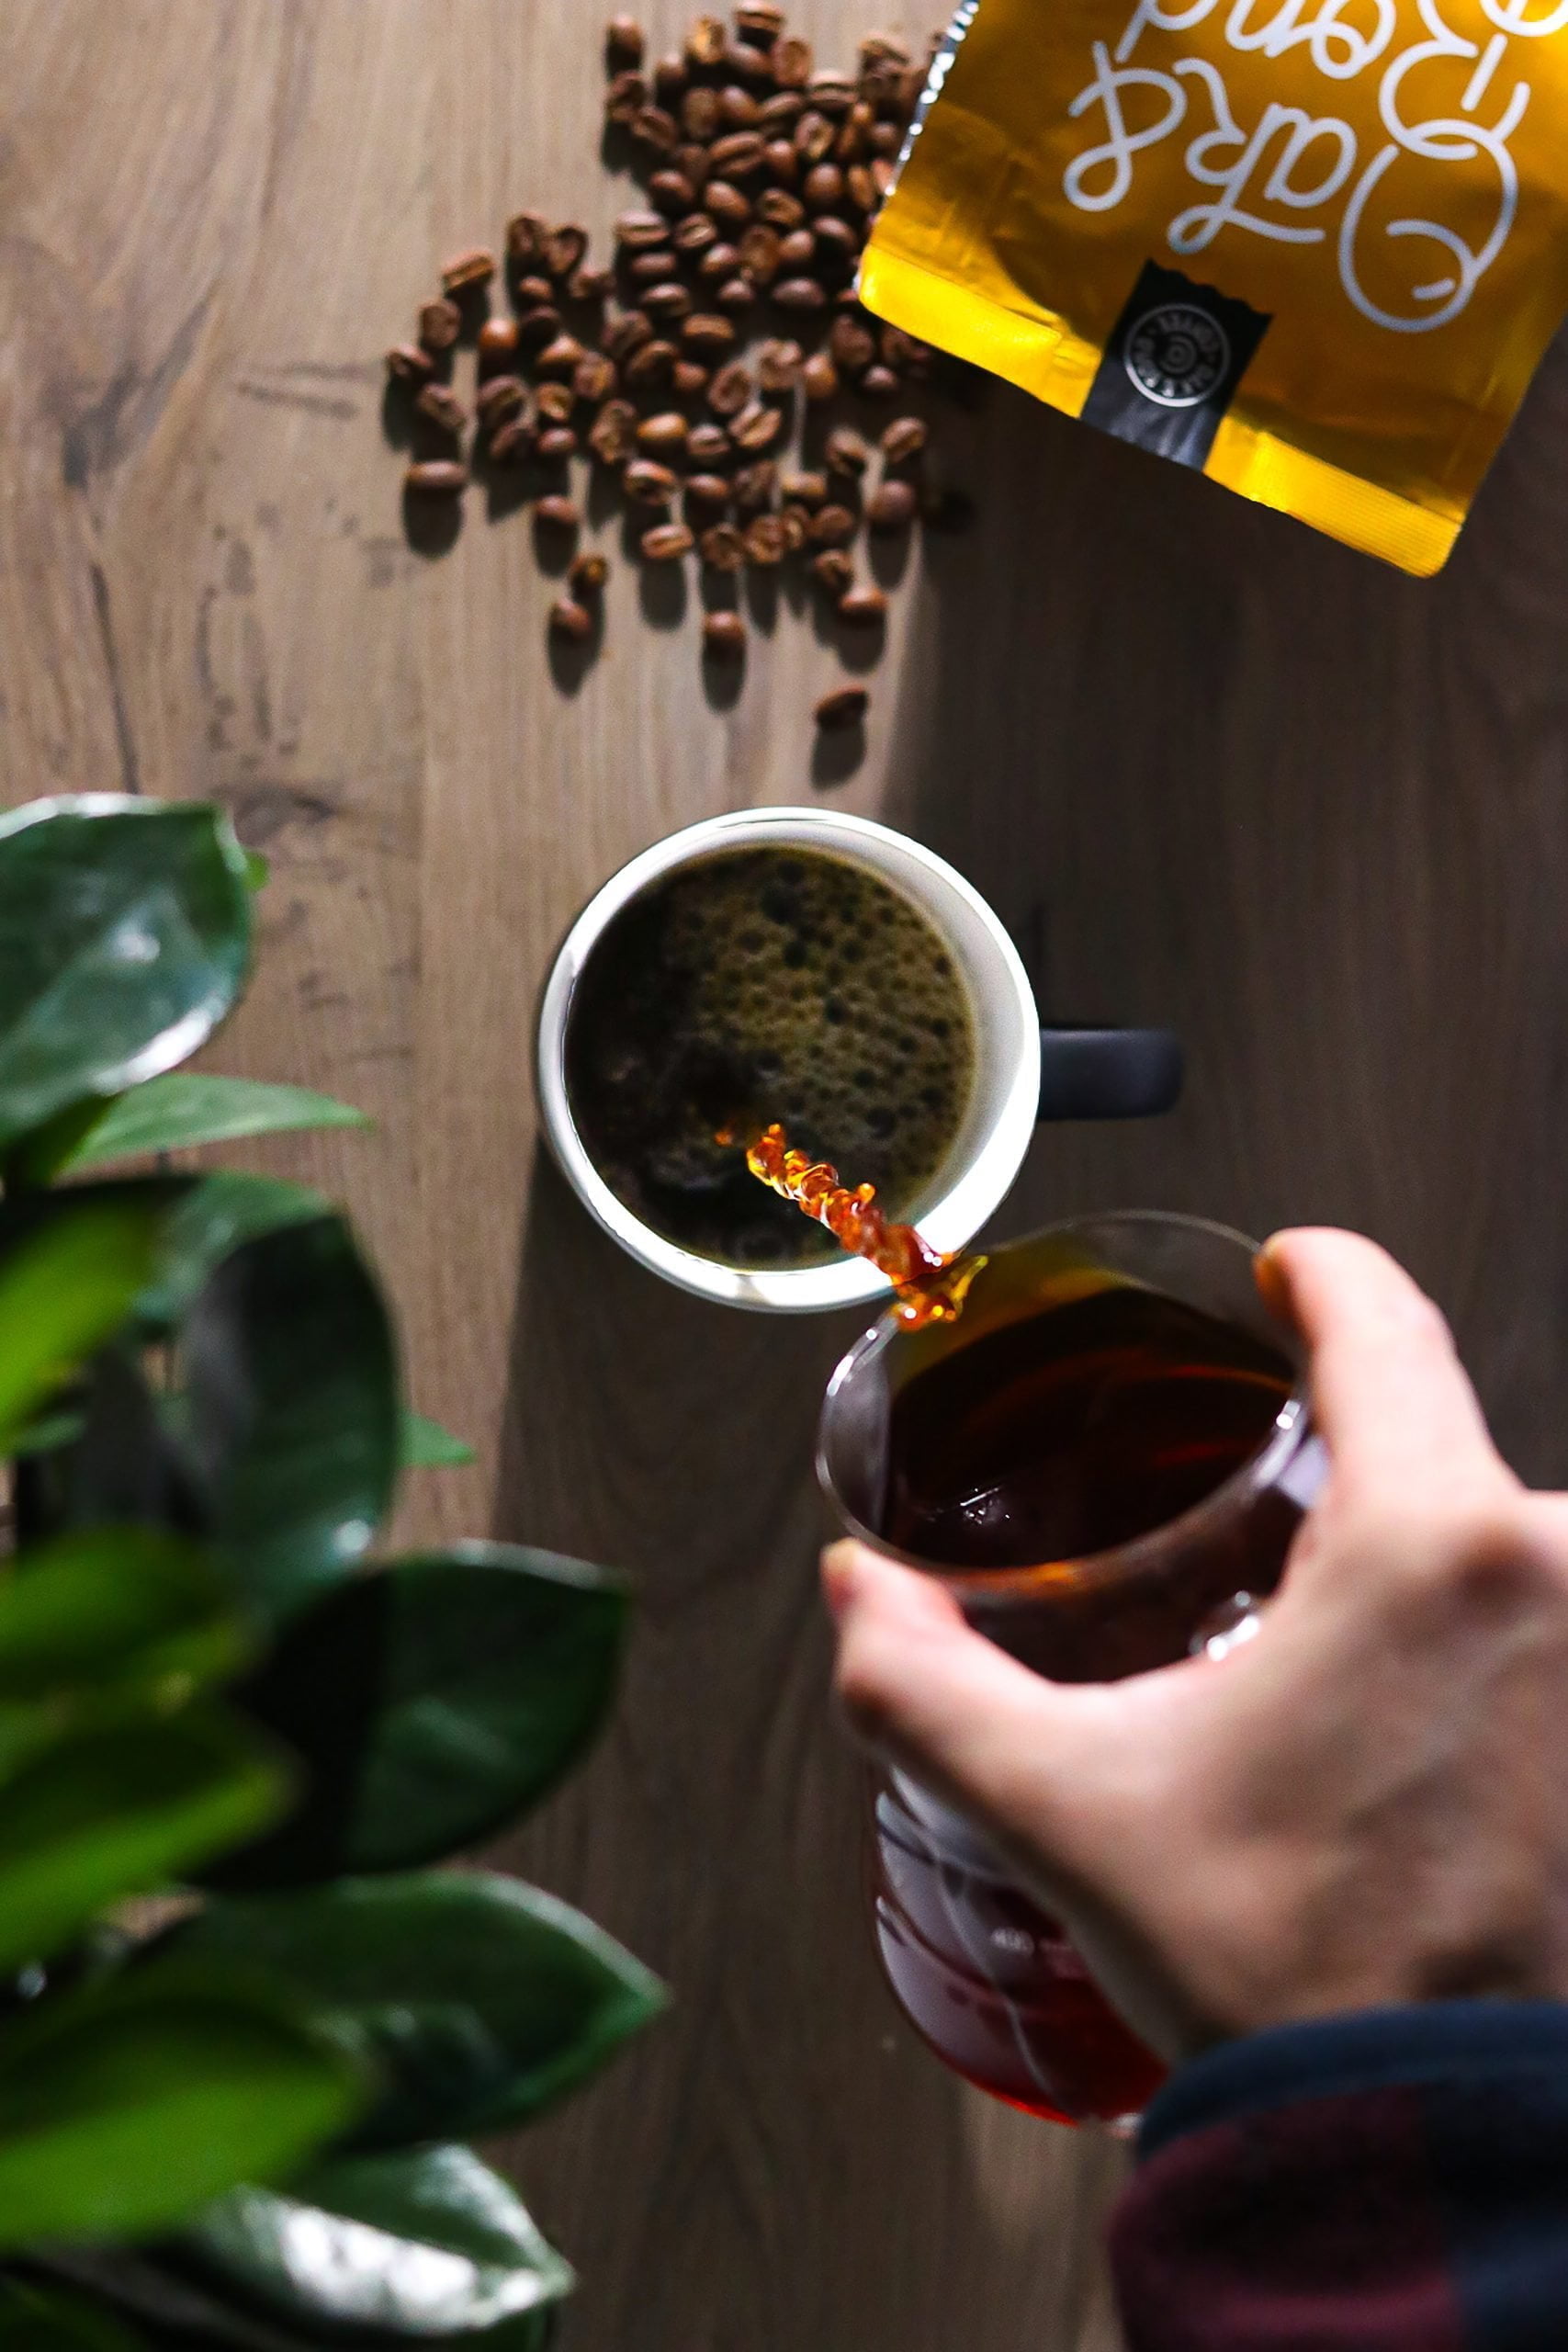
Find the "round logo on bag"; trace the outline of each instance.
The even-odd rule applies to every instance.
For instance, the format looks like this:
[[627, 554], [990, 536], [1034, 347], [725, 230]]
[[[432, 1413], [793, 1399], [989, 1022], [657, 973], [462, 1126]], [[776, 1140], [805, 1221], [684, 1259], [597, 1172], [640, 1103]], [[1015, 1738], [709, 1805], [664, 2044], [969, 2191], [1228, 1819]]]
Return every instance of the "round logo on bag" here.
[[1145, 313], [1128, 332], [1123, 363], [1130, 379], [1143, 395], [1160, 405], [1175, 409], [1196, 406], [1208, 398], [1224, 382], [1232, 365], [1231, 344], [1222, 326], [1206, 311], [1185, 303], [1165, 303]]

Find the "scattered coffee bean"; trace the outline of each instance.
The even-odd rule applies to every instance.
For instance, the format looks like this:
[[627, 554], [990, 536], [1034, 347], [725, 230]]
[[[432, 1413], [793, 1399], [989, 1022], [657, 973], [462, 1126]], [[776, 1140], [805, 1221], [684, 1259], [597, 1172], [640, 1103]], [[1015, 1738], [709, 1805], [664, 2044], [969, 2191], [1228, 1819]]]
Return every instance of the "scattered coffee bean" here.
[[645, 52], [645, 40], [642, 28], [637, 20], [626, 15], [621, 15], [611, 19], [606, 28], [605, 41], [607, 54], [612, 62], [635, 65], [640, 63]]
[[611, 399], [601, 410], [589, 434], [589, 443], [593, 455], [607, 465], [620, 464], [630, 455], [636, 445], [637, 413], [632, 404], [623, 400]]
[[660, 102], [670, 108], [678, 106], [688, 85], [689, 76], [684, 60], [680, 55], [671, 55], [658, 62], [653, 72], [653, 86]]
[[518, 324], [520, 347], [525, 351], [537, 351], [553, 342], [562, 331], [562, 322], [559, 312], [551, 306], [542, 306], [528, 311], [520, 318]]
[[709, 381], [710, 371], [705, 365], [686, 357], [677, 358], [671, 372], [671, 388], [676, 397], [694, 401], [704, 392]]
[[468, 410], [459, 397], [446, 385], [432, 381], [425, 384], [417, 396], [415, 406], [420, 413], [448, 433], [459, 435], [468, 423]]
[[684, 448], [688, 434], [688, 422], [680, 412], [665, 412], [645, 418], [637, 428], [638, 447], [655, 457], [667, 457]]
[[873, 127], [870, 136], [870, 143], [874, 153], [877, 158], [890, 159], [898, 155], [905, 134], [898, 124], [881, 120]]
[[547, 217], [535, 211], [523, 211], [512, 217], [506, 229], [506, 251], [509, 264], [516, 271], [524, 270], [540, 257], [543, 239], [549, 232]]
[[628, 388], [642, 391], [656, 389], [669, 382], [678, 354], [674, 345], [666, 340], [654, 340], [642, 343], [625, 364], [623, 374]]
[[914, 518], [918, 503], [917, 493], [912, 484], [901, 480], [884, 481], [866, 502], [865, 513], [868, 526], [874, 530], [896, 530], [907, 527]]
[[556, 289], [548, 279], [538, 276], [528, 276], [519, 281], [515, 289], [515, 300], [520, 314], [550, 306], [555, 300]]
[[678, 560], [692, 549], [695, 543], [694, 532], [685, 523], [671, 522], [652, 527], [643, 534], [639, 543], [643, 556], [650, 561], [664, 562]]
[[680, 223], [674, 232], [673, 242], [676, 249], [689, 259], [695, 259], [719, 241], [719, 233], [715, 222], [704, 213], [696, 213]]
[[778, 249], [778, 267], [784, 275], [792, 277], [813, 266], [816, 257], [816, 240], [809, 230], [803, 228], [786, 232], [781, 237]]
[[787, 552], [794, 554], [805, 548], [809, 538], [809, 515], [807, 509], [797, 504], [786, 504], [780, 509], [780, 521], [783, 528]]
[[687, 179], [699, 198], [711, 175], [711, 163], [707, 148], [703, 144], [684, 141], [670, 153], [669, 164]]
[[687, 63], [699, 69], [712, 67], [723, 61], [728, 44], [728, 32], [722, 19], [713, 16], [699, 16], [693, 23], [687, 34], [684, 51]]
[[806, 362], [802, 377], [803, 386], [807, 401], [814, 404], [823, 403], [834, 398], [839, 390], [839, 378], [831, 358], [824, 352], [814, 353]]
[[614, 363], [601, 352], [588, 351], [579, 363], [572, 379], [572, 388], [576, 398], [597, 407], [611, 396], [616, 389], [617, 372]]
[[563, 533], [575, 532], [581, 527], [580, 511], [570, 498], [558, 494], [549, 494], [540, 498], [536, 503], [534, 511], [536, 523], [550, 530]]
[[615, 232], [617, 242], [623, 248], [634, 252], [662, 244], [669, 234], [668, 223], [661, 213], [646, 209], [631, 209], [621, 214], [615, 223]]
[[757, 516], [749, 526], [743, 537], [747, 560], [754, 566], [772, 569], [784, 560], [787, 546], [785, 531], [781, 517], [775, 514], [765, 513]]
[[761, 109], [759, 101], [750, 91], [738, 85], [729, 85], [719, 93], [719, 118], [725, 128], [730, 130], [750, 130], [756, 126]]
[[795, 277], [772, 288], [773, 300], [782, 309], [794, 313], [807, 313], [818, 311], [825, 307], [827, 300], [826, 292], [816, 280]]
[[679, 128], [673, 117], [660, 106], [646, 106], [635, 116], [630, 126], [630, 134], [634, 142], [646, 151], [657, 155], [666, 155], [679, 141]]
[[706, 614], [703, 625], [703, 643], [705, 653], [716, 658], [731, 660], [743, 656], [746, 650], [747, 635], [745, 624], [739, 614], [732, 610], [719, 610]]
[[859, 390], [863, 397], [875, 400], [889, 400], [897, 397], [900, 388], [898, 376], [881, 363], [875, 363], [866, 369], [860, 381]]
[[889, 464], [899, 465], [910, 462], [924, 450], [928, 438], [928, 427], [923, 420], [911, 414], [893, 420], [885, 429], [881, 437], [881, 448]]
[[773, 0], [741, 0], [735, 11], [736, 29], [742, 39], [755, 42], [763, 49], [770, 49], [782, 30], [784, 21], [784, 9]]
[[852, 560], [844, 548], [834, 548], [823, 550], [813, 558], [810, 568], [813, 575], [837, 604], [853, 586], [854, 571]]
[[763, 459], [742, 469], [736, 476], [733, 486], [733, 499], [737, 513], [743, 516], [758, 514], [772, 506], [777, 484], [777, 467], [775, 461]]
[[882, 625], [886, 620], [887, 602], [885, 593], [875, 586], [863, 585], [850, 590], [840, 598], [837, 609], [840, 617], [846, 622], [861, 626]]
[[783, 187], [764, 191], [759, 199], [756, 209], [758, 220], [784, 233], [799, 228], [805, 220], [805, 210], [798, 199]]
[[728, 317], [716, 314], [696, 314], [684, 320], [682, 331], [682, 340], [689, 350], [716, 356], [731, 351], [736, 340], [736, 329]]
[[690, 180], [679, 170], [668, 168], [653, 175], [649, 183], [649, 192], [659, 208], [669, 216], [678, 218], [690, 211], [695, 198], [695, 191]]
[[520, 413], [526, 404], [527, 393], [523, 382], [515, 374], [491, 376], [481, 383], [476, 395], [475, 409], [479, 424], [491, 430], [509, 416]]
[[608, 121], [622, 127], [627, 127], [649, 102], [649, 87], [643, 74], [634, 69], [618, 71], [606, 88], [604, 113]]
[[592, 614], [571, 597], [562, 596], [552, 604], [549, 615], [549, 627], [552, 633], [580, 642], [584, 640], [592, 634], [593, 624]]
[[754, 384], [750, 371], [743, 362], [737, 360], [721, 367], [711, 379], [707, 395], [709, 407], [719, 416], [732, 416], [739, 413], [753, 397]]
[[429, 381], [434, 372], [434, 363], [429, 353], [417, 344], [401, 344], [389, 349], [385, 358], [389, 376], [395, 380], [416, 387]]
[[693, 425], [688, 436], [687, 454], [694, 463], [710, 469], [728, 463], [733, 456], [733, 450], [727, 433], [720, 425], [703, 421]]
[[749, 130], [730, 133], [716, 141], [710, 151], [714, 172], [723, 180], [740, 183], [762, 169], [764, 142], [756, 131]]
[[836, 120], [848, 113], [857, 96], [855, 81], [850, 75], [836, 69], [822, 69], [813, 74], [808, 86], [812, 104], [824, 114]]
[[809, 42], [798, 38], [786, 37], [774, 43], [772, 59], [775, 77], [782, 86], [795, 91], [804, 90], [809, 83], [814, 64], [813, 53]]
[[720, 523], [704, 532], [699, 542], [699, 551], [704, 565], [721, 573], [738, 572], [745, 562], [745, 546], [741, 533], [733, 524]]
[[825, 731], [844, 731], [863, 723], [869, 703], [869, 694], [863, 686], [845, 685], [827, 695], [816, 706], [814, 715], [818, 726]]
[[857, 377], [876, 359], [876, 345], [871, 331], [860, 321], [846, 311], [835, 318], [829, 333], [828, 348], [837, 367], [845, 373]]
[[813, 106], [797, 119], [794, 138], [794, 145], [803, 166], [812, 169], [830, 153], [834, 134], [832, 124]]
[[577, 453], [579, 443], [575, 430], [564, 424], [552, 424], [539, 434], [536, 445], [539, 457], [547, 462], [557, 463], [568, 460]]
[[812, 232], [818, 260], [823, 266], [835, 273], [854, 267], [861, 249], [861, 239], [848, 222], [834, 214], [820, 214], [813, 223]]
[[619, 367], [624, 368], [634, 352], [652, 339], [652, 324], [640, 311], [632, 311], [616, 319], [604, 333], [601, 340], [605, 354]]
[[748, 276], [739, 275], [718, 287], [715, 299], [726, 314], [733, 318], [751, 309], [757, 298], [757, 288]]
[[418, 336], [420, 344], [430, 353], [442, 353], [453, 347], [461, 331], [462, 320], [458, 307], [449, 300], [442, 299], [424, 303], [419, 311]]
[[492, 466], [520, 462], [534, 453], [537, 438], [537, 425], [533, 419], [520, 413], [498, 425], [489, 438], [487, 455]]
[[548, 424], [565, 424], [570, 421], [576, 403], [575, 385], [560, 380], [550, 380], [539, 386], [536, 399], [536, 407], [540, 420]]
[[563, 223], [555, 228], [543, 241], [541, 254], [547, 271], [556, 280], [569, 279], [583, 262], [590, 241], [586, 230], [575, 223]]
[[482, 367], [502, 366], [515, 355], [519, 345], [519, 329], [514, 318], [496, 316], [486, 320], [480, 327], [477, 338], [477, 350]]
[[608, 299], [614, 289], [614, 273], [607, 267], [591, 267], [584, 266], [574, 272], [568, 282], [567, 294], [573, 302], [588, 305], [600, 305]]
[[641, 289], [667, 282], [671, 278], [678, 265], [674, 251], [661, 247], [636, 254], [628, 265], [627, 275], [630, 281], [639, 290], [637, 299], [641, 300]]
[[812, 517], [810, 536], [814, 544], [823, 547], [843, 547], [854, 537], [857, 518], [851, 510], [838, 503], [830, 503], [819, 509]]
[[771, 338], [761, 346], [758, 355], [758, 380], [763, 391], [774, 395], [791, 392], [800, 379], [803, 363], [803, 354], [800, 345], [793, 340]]
[[456, 254], [442, 266], [440, 278], [443, 293], [449, 297], [459, 292], [468, 292], [489, 285], [495, 274], [495, 257], [489, 249], [477, 247]]
[[586, 355], [583, 346], [578, 339], [569, 334], [561, 334], [538, 353], [534, 364], [539, 377], [570, 379]]
[[763, 152], [764, 165], [774, 185], [774, 190], [786, 189], [793, 185], [798, 175], [798, 161], [791, 140], [785, 136], [768, 141]]
[[875, 210], [879, 199], [874, 179], [871, 171], [865, 164], [857, 163], [850, 167], [845, 173], [845, 198], [856, 210], [868, 215]]
[[706, 511], [708, 519], [728, 510], [730, 503], [730, 485], [724, 478], [711, 474], [697, 474], [688, 478], [684, 486], [684, 496], [688, 508], [701, 508]]
[[739, 448], [751, 454], [758, 454], [774, 447], [784, 432], [786, 421], [784, 411], [766, 402], [755, 400], [735, 416], [728, 428], [731, 438]]
[[697, 266], [697, 274], [705, 283], [716, 285], [727, 281], [739, 266], [739, 248], [728, 243], [718, 242], [703, 253]]
[[731, 183], [722, 178], [711, 179], [704, 191], [704, 208], [715, 221], [732, 231], [744, 227], [750, 220], [752, 208], [747, 197]]
[[826, 438], [825, 454], [829, 471], [857, 479], [864, 473], [869, 463], [871, 452], [863, 437], [850, 425], [836, 427]]
[[639, 296], [639, 306], [657, 322], [679, 321], [687, 317], [693, 310], [692, 295], [682, 284], [671, 280], [647, 288]]
[[749, 227], [739, 240], [739, 250], [740, 260], [751, 280], [757, 287], [766, 287], [777, 273], [780, 257], [780, 240], [776, 232], [759, 221]]
[[829, 492], [827, 475], [817, 471], [789, 471], [781, 476], [780, 495], [785, 501], [813, 511], [826, 503]]
[[764, 100], [759, 119], [759, 127], [766, 132], [776, 130], [787, 133], [791, 131], [804, 108], [804, 99], [797, 89], [782, 88]]
[[835, 164], [825, 161], [814, 165], [808, 172], [803, 185], [804, 198], [808, 209], [817, 211], [830, 211], [840, 200], [843, 191], [842, 173]]
[[678, 488], [678, 478], [670, 468], [650, 458], [639, 458], [627, 464], [622, 477], [622, 484], [626, 495], [638, 504], [657, 508], [666, 508], [672, 503]]
[[467, 484], [468, 478], [467, 467], [457, 460], [424, 460], [409, 465], [404, 474], [405, 490], [413, 494], [450, 496], [460, 493]]
[[709, 85], [699, 85], [687, 90], [682, 103], [681, 116], [683, 128], [693, 141], [707, 142], [716, 135], [721, 122], [721, 105], [719, 93]]
[[601, 594], [607, 580], [609, 568], [606, 558], [598, 551], [586, 551], [578, 555], [571, 563], [568, 577], [572, 591], [581, 600], [588, 600]]

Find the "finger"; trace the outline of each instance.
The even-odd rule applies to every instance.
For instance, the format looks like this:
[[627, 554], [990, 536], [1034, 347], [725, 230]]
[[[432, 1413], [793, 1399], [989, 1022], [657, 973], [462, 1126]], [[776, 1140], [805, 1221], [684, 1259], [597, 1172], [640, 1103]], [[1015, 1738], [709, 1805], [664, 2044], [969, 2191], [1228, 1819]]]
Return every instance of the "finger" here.
[[1418, 1498], [1436, 1483], [1444, 1488], [1506, 1478], [1469, 1381], [1458, 1361], [1447, 1325], [1436, 1306], [1387, 1253], [1364, 1237], [1325, 1228], [1302, 1228], [1277, 1234], [1264, 1246], [1258, 1277], [1268, 1303], [1298, 1330], [1309, 1351], [1313, 1410], [1339, 1478]]
[[970, 1629], [951, 1597], [932, 1579], [888, 1563], [864, 1546], [845, 1542], [825, 1555], [824, 1580], [839, 1629], [838, 1692], [859, 1738], [965, 1812], [1009, 1832], [1027, 1835], [1035, 1850], [1048, 1853], [1065, 1808], [1058, 1801], [1080, 1783], [1096, 1741], [1089, 1695], [1044, 1681]]

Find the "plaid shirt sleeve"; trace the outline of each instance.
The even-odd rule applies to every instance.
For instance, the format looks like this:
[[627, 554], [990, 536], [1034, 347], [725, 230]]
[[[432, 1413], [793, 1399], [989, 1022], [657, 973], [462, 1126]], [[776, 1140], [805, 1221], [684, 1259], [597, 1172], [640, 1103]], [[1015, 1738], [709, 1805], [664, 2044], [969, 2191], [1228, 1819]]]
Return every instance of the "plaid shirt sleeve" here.
[[1568, 2352], [1568, 2005], [1461, 2001], [1373, 2012], [1284, 2028], [1218, 2048], [1180, 2071], [1153, 2102], [1141, 2133], [1139, 2168], [1115, 2215], [1111, 2249], [1130, 2352]]

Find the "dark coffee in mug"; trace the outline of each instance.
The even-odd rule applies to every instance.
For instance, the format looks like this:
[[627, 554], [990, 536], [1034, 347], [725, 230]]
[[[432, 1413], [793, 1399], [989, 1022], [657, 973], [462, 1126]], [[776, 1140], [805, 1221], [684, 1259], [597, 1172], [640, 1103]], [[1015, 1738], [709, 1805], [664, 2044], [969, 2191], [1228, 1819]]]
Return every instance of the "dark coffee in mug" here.
[[573, 995], [564, 1039], [565, 1084], [571, 1115], [592, 1163], [623, 1204], [661, 1237], [693, 1253], [745, 1269], [819, 1263], [839, 1254], [825, 1231], [755, 1182], [735, 1140], [778, 1120], [804, 1150], [837, 1162], [850, 1183], [872, 1182], [891, 1217], [917, 1216], [948, 1159], [968, 1112], [977, 1058], [975, 1017], [964, 980], [943, 939], [925, 914], [883, 876], [844, 856], [793, 845], [722, 850], [662, 876], [615, 914], [592, 949]]

